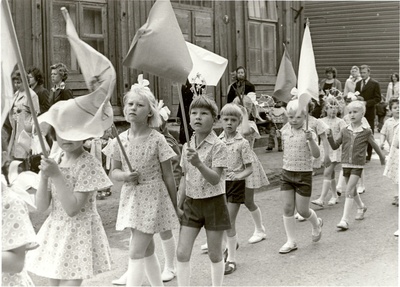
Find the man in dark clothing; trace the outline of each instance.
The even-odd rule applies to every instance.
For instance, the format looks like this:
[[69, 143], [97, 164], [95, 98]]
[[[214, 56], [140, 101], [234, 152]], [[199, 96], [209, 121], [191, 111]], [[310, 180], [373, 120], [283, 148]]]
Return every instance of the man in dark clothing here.
[[236, 69], [236, 82], [231, 85], [227, 96], [227, 103], [231, 103], [236, 97], [243, 98], [243, 95], [247, 95], [250, 92], [255, 92], [255, 86], [246, 79], [246, 71], [244, 67], [240, 66]]

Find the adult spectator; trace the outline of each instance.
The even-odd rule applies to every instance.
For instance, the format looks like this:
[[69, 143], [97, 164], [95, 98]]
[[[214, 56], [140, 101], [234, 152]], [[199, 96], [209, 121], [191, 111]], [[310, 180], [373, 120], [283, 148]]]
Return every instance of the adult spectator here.
[[[32, 111], [29, 106], [28, 97], [22, 82], [22, 75], [18, 69], [12, 76], [13, 83], [16, 89], [13, 100], [13, 103], [9, 115], [9, 119], [12, 127], [12, 131], [9, 144], [8, 151], [12, 159], [25, 160], [29, 154], [27, 150], [31, 147], [29, 146], [24, 147], [23, 142], [29, 144], [28, 139], [32, 130], [33, 123], [32, 116], [33, 112], [37, 115], [40, 111], [38, 96], [36, 94], [33, 90], [29, 89], [33, 105], [34, 110]], [[23, 131], [28, 132], [27, 136], [19, 138]]]
[[399, 74], [397, 73], [393, 73], [390, 78], [390, 82], [388, 85], [386, 97], [386, 102], [389, 103], [389, 101], [393, 98], [399, 98], [399, 92], [400, 94], [399, 87]]
[[320, 90], [322, 90], [327, 96], [330, 92], [330, 90], [334, 88], [340, 91], [342, 91], [342, 85], [340, 81], [336, 79], [337, 75], [337, 71], [336, 68], [332, 67], [327, 67], [325, 70], [325, 72], [326, 78], [321, 81], [320, 84]]
[[43, 74], [42, 74], [41, 70], [36, 67], [29, 67], [27, 73], [28, 73], [28, 77], [30, 88], [37, 94], [39, 102], [40, 108], [40, 114], [44, 113], [49, 109], [50, 105], [50, 99], [49, 97], [50, 95], [48, 90], [44, 88], [43, 84], [44, 84]]
[[246, 95], [251, 92], [255, 92], [255, 86], [246, 79], [246, 70], [244, 67], [240, 66], [236, 69], [236, 82], [233, 83], [230, 87], [227, 97], [227, 103], [231, 103], [238, 96], [243, 106], [243, 96]]
[[[375, 107], [381, 100], [381, 92], [379, 83], [375, 80], [370, 77], [370, 67], [367, 65], [361, 65], [360, 70], [362, 80], [356, 83], [356, 87], [355, 92], [360, 92], [358, 99], [366, 102], [366, 109], [365, 116], [373, 132], [375, 127]], [[367, 150], [367, 155], [366, 160], [370, 161], [372, 153], [372, 147], [369, 143]]]
[[73, 98], [73, 94], [71, 90], [66, 87], [65, 82], [67, 80], [68, 76], [68, 70], [65, 64], [61, 63], [58, 63], [51, 66], [51, 80], [54, 85], [51, 89], [50, 92], [50, 107], [54, 104], [59, 101], [66, 100]]
[[[185, 113], [188, 130], [189, 134], [190, 139], [193, 133], [193, 130], [190, 125], [189, 108], [191, 103], [193, 99], [193, 93], [191, 89], [192, 86], [188, 79], [185, 85], [182, 85], [181, 90], [182, 94]], [[179, 142], [182, 144], [186, 143], [186, 138], [184, 129], [183, 116], [182, 118], [181, 107], [179, 103], [179, 105], [177, 115], [178, 118], [180, 118]]]
[[343, 95], [345, 97], [347, 97], [348, 93], [350, 92], [354, 93], [355, 92], [356, 82], [361, 81], [360, 70], [358, 66], [353, 66], [350, 71], [350, 75], [348, 79], [346, 80], [344, 88]]

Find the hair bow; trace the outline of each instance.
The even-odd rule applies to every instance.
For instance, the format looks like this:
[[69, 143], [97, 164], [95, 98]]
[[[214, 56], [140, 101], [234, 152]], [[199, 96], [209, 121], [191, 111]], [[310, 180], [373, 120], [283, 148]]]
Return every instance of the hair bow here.
[[167, 122], [171, 113], [171, 112], [167, 106], [164, 106], [164, 104], [163, 100], [160, 100], [158, 106], [158, 110], [161, 118], [166, 122]]
[[148, 86], [150, 84], [149, 81], [143, 78], [143, 74], [139, 74], [138, 77], [138, 83], [133, 84], [131, 87], [131, 89], [135, 87], [138, 87], [142, 89], [150, 90]]

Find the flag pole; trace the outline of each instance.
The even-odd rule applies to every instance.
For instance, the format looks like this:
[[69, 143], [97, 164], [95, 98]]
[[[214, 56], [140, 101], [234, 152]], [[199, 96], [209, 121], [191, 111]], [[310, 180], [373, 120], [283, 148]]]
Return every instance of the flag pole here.
[[10, 29], [11, 41], [17, 57], [17, 64], [20, 71], [25, 92], [26, 92], [27, 98], [33, 121], [38, 137], [42, 151], [43, 155], [47, 158], [48, 154], [46, 150], [43, 138], [34, 108], [29, 86], [27, 81], [27, 77], [22, 58], [21, 52], [18, 43], [16, 33], [12, 19], [12, 18], [8, 3], [8, 0], [2, 0], [2, 4], [5, 11], [5, 17], [8, 25], [8, 29]]
[[185, 109], [183, 101], [182, 93], [178, 83], [176, 84], [178, 91], [179, 99], [181, 112], [183, 124], [184, 125], [184, 129], [186, 140], [188, 147], [190, 147], [190, 140], [188, 127], [186, 119]]
[[130, 163], [129, 159], [127, 155], [124, 147], [119, 137], [118, 132], [116, 128], [115, 124], [112, 124], [112, 129], [115, 134], [115, 136], [119, 145], [123, 155], [127, 163], [128, 167], [131, 173], [132, 172], [134, 171]]

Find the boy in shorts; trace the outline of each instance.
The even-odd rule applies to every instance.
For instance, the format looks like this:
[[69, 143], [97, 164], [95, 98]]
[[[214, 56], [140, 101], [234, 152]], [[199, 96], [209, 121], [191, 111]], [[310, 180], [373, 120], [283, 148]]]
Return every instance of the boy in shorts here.
[[285, 254], [298, 249], [295, 238], [295, 223], [294, 212], [296, 208], [298, 213], [312, 224], [312, 241], [317, 242], [321, 238], [323, 222], [321, 218], [317, 218], [315, 211], [309, 208], [310, 199], [312, 191], [312, 174], [313, 170], [312, 161], [312, 157], [317, 158], [321, 155], [317, 143], [317, 137], [314, 131], [305, 129], [307, 113], [305, 109], [299, 111], [299, 101], [296, 99], [289, 102], [286, 108], [288, 118], [288, 122], [281, 130], [283, 150], [283, 167], [281, 177], [281, 190], [283, 202], [283, 220], [287, 238], [287, 242], [280, 248], [279, 253]]
[[228, 203], [228, 209], [232, 228], [227, 231], [227, 245], [228, 255], [225, 267], [225, 275], [233, 273], [236, 269], [236, 250], [238, 242], [237, 238], [235, 222], [240, 208], [240, 205], [245, 203], [245, 178], [249, 176], [253, 171], [252, 166], [253, 157], [249, 142], [236, 130], [242, 121], [243, 116], [240, 107], [234, 104], [226, 104], [221, 111], [221, 119], [223, 131], [219, 137], [225, 144], [227, 148], [227, 158], [226, 179], [225, 183], [226, 191], [226, 195]]
[[379, 156], [383, 166], [385, 163], [385, 158], [377, 143], [375, 142], [373, 133], [371, 129], [361, 122], [366, 110], [365, 103], [361, 101], [352, 101], [347, 107], [350, 124], [341, 129], [340, 133], [337, 139], [333, 139], [332, 132], [328, 132], [328, 139], [329, 143], [334, 150], [338, 149], [342, 144], [342, 154], [341, 158], [343, 173], [346, 183], [346, 196], [343, 215], [341, 220], [336, 227], [343, 231], [347, 230], [349, 227], [349, 214], [355, 201], [358, 207], [355, 220], [363, 220], [367, 208], [356, 191], [356, 185], [362, 173], [366, 160], [366, 154], [368, 143], [370, 144]]
[[225, 174], [224, 170], [227, 166], [227, 151], [226, 146], [218, 137], [213, 130], [213, 125], [217, 118], [218, 109], [214, 101], [204, 96], [194, 98], [189, 108], [190, 124], [194, 131], [193, 135], [189, 143], [184, 144], [182, 152], [181, 163], [183, 174], [179, 189], [179, 206], [183, 211], [181, 218], [181, 227], [177, 251], [177, 274], [178, 286], [190, 286], [190, 258], [195, 239], [204, 225], [206, 231], [208, 252], [211, 263], [212, 286], [222, 286], [224, 271], [224, 264], [222, 253], [222, 243], [224, 231], [231, 228], [225, 193]]

